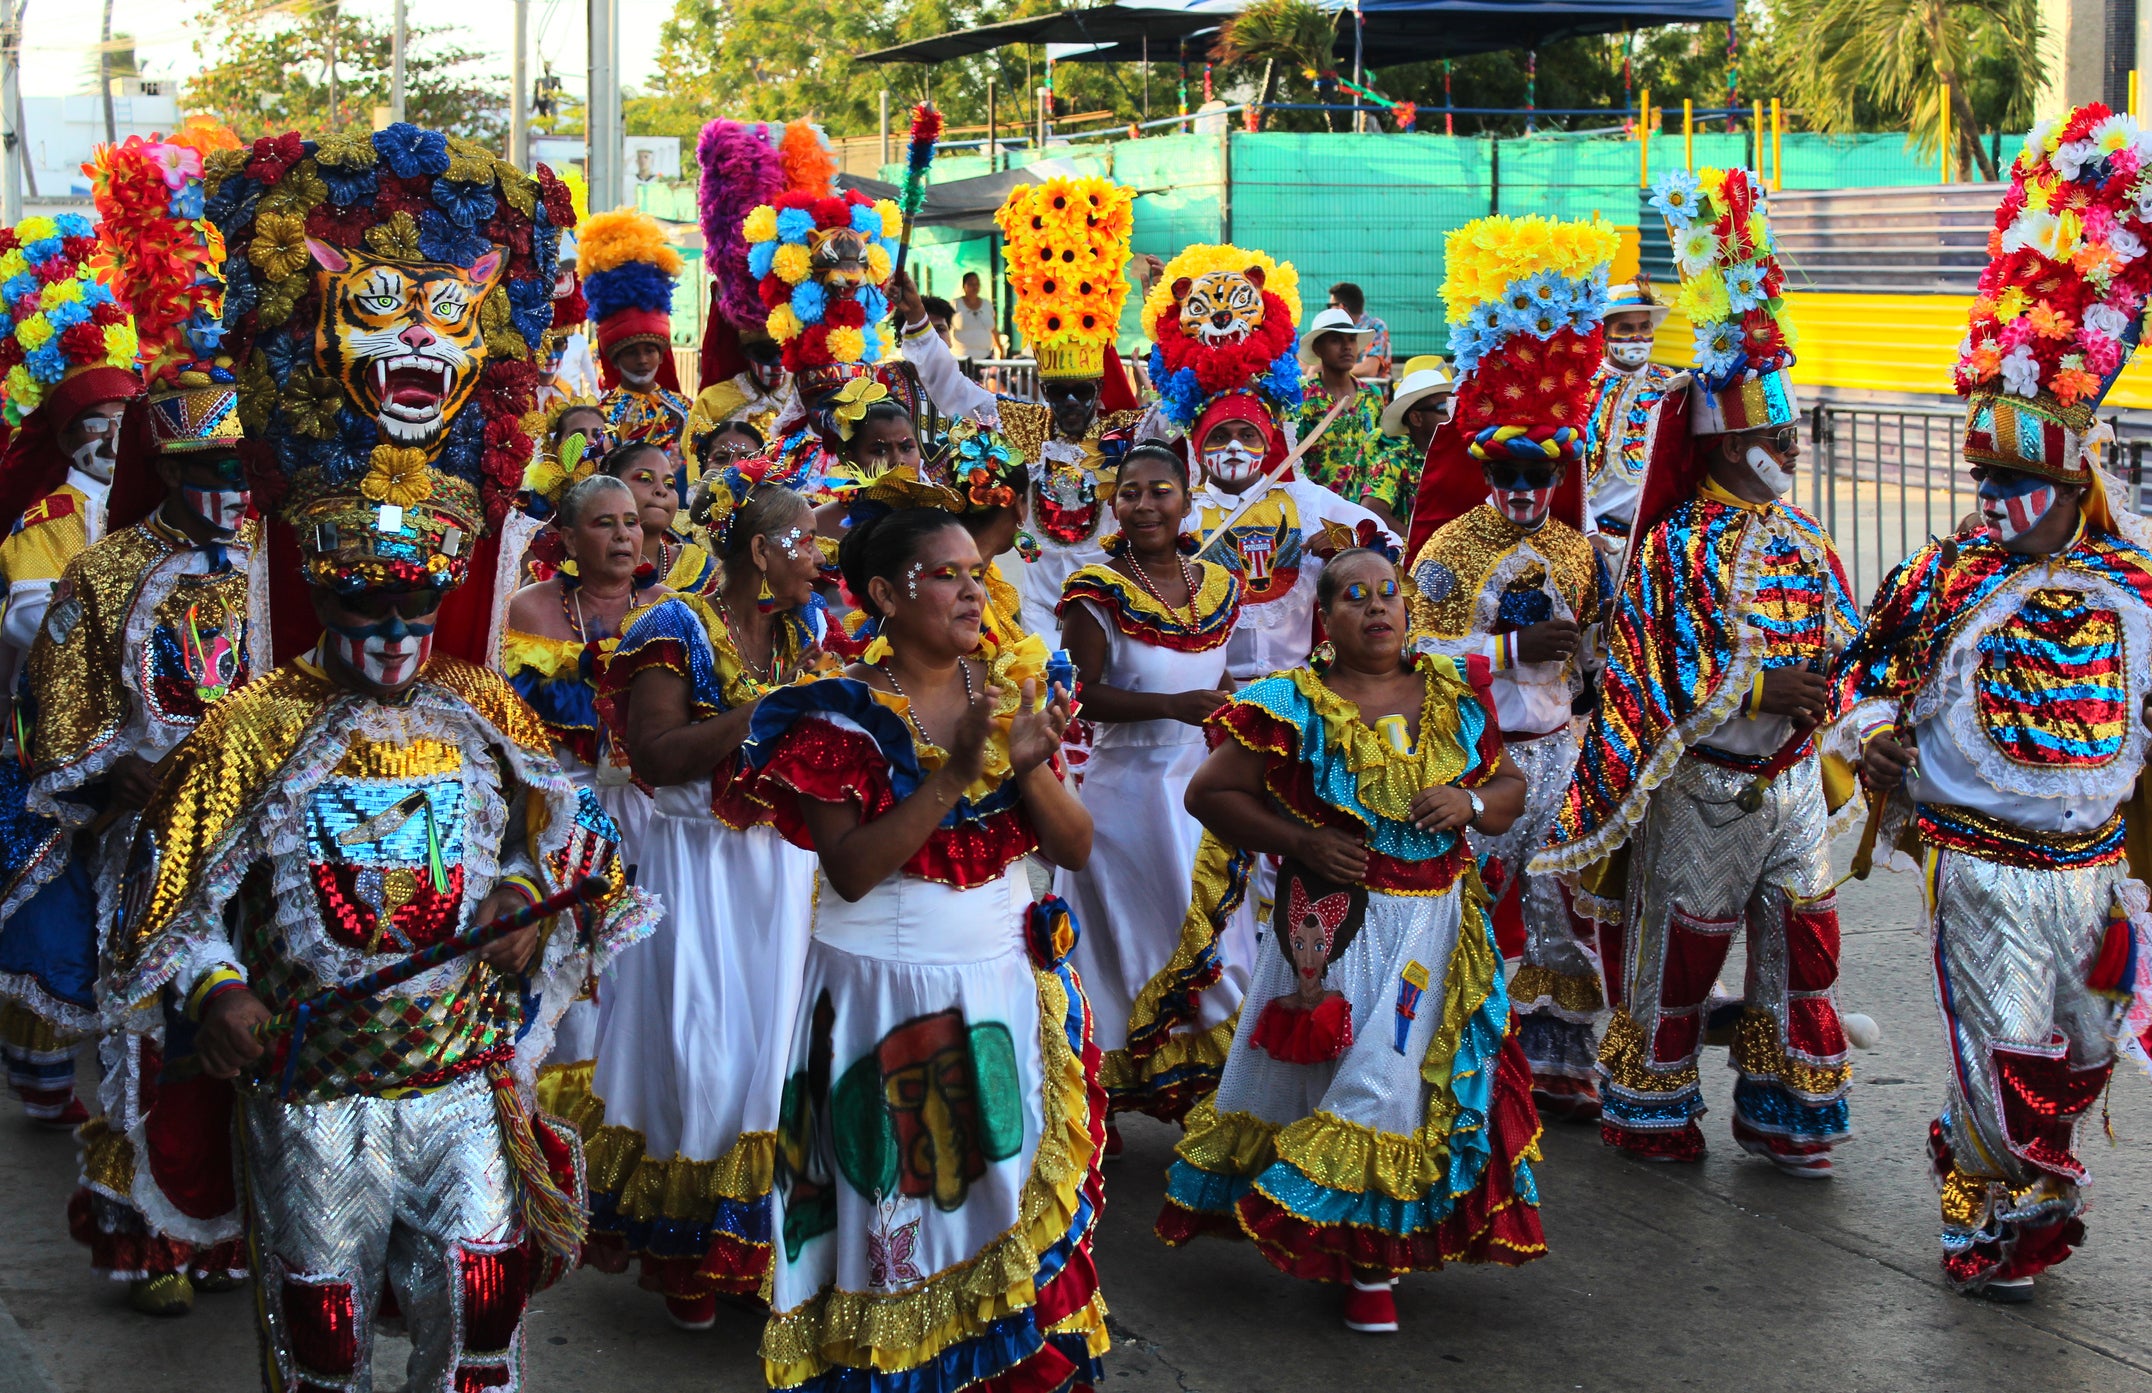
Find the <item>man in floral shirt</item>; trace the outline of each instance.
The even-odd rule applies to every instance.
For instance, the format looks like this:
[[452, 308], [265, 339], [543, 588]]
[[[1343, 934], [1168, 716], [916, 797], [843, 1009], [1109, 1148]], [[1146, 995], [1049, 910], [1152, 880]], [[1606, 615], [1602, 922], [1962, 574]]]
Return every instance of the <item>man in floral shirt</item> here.
[[1304, 400], [1291, 417], [1301, 440], [1306, 438], [1325, 418], [1340, 398], [1350, 402], [1300, 462], [1300, 473], [1350, 502], [1365, 506], [1400, 536], [1418, 483], [1418, 467], [1408, 443], [1382, 433], [1383, 394], [1377, 386], [1354, 377], [1353, 368], [1362, 356], [1368, 335], [1356, 327], [1352, 314], [1334, 305], [1318, 314], [1306, 332], [1304, 354], [1312, 356], [1315, 365], [1303, 380]]

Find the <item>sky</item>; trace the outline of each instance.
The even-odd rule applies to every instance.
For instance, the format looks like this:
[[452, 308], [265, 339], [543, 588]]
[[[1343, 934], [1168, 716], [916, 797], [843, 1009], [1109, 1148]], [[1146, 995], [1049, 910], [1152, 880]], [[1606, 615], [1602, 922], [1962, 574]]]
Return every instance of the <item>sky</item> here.
[[[101, 5], [87, 0], [27, 0], [22, 85], [25, 96], [63, 96], [96, 90], [84, 72], [100, 33]], [[114, 32], [134, 34], [146, 76], [183, 79], [198, 69], [192, 20], [207, 7], [197, 0], [113, 0]], [[583, 0], [530, 0], [530, 29], [534, 40], [529, 69], [534, 78], [542, 70], [541, 59], [549, 59], [573, 89], [582, 85], [586, 59], [586, 9]], [[460, 0], [449, 8], [407, 0], [407, 21], [440, 24], [439, 10], [452, 8], [462, 44], [491, 56], [493, 67], [505, 81], [510, 72], [514, 9], [512, 0]], [[624, 85], [643, 86], [654, 73], [660, 26], [672, 11], [671, 0], [619, 0]], [[350, 12], [375, 14], [385, 20], [393, 13], [393, 0], [345, 0]]]

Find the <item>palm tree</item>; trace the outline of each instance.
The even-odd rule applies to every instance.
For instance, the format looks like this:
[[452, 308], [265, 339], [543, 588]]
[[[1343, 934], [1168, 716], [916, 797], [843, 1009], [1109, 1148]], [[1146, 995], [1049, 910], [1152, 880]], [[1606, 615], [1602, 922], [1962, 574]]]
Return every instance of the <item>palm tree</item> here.
[[[1283, 64], [1287, 72], [1322, 73], [1334, 66], [1336, 15], [1307, 0], [1257, 0], [1224, 22], [1213, 56], [1218, 62], [1238, 65], [1260, 61], [1264, 65], [1257, 106], [1267, 105], [1275, 95], [1278, 67]], [[1334, 129], [1333, 113], [1325, 112], [1326, 124]]]
[[1997, 163], [1979, 139], [1981, 126], [1968, 89], [1976, 47], [2000, 53], [2015, 76], [1994, 124], [2016, 130], [2029, 124], [2042, 69], [2039, 0], [1785, 0], [1775, 20], [1800, 41], [1788, 45], [1790, 94], [1811, 126], [1831, 133], [1858, 130], [1860, 108], [1876, 107], [1907, 127], [1917, 148], [1937, 155], [1942, 103], [1948, 93], [1957, 166], [1977, 165], [1984, 180], [1998, 179]]

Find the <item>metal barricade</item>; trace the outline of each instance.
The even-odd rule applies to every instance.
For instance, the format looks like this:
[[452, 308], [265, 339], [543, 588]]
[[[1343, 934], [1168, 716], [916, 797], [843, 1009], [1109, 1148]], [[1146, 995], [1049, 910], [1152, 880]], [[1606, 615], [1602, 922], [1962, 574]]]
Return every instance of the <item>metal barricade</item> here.
[[1039, 399], [1037, 364], [1033, 359], [965, 359], [961, 366], [968, 377], [1002, 396], [1024, 401], [1035, 401]]
[[[1891, 569], [1932, 537], [1949, 534], [1979, 505], [1962, 451], [1965, 415], [1962, 407], [1873, 406], [1823, 402], [1808, 411], [1807, 482], [1794, 491], [1832, 535], [1857, 602], [1865, 608]], [[2147, 514], [2145, 467], [2152, 439], [2119, 418], [2109, 421], [2119, 434], [2106, 466], [2129, 486], [2135, 512]]]

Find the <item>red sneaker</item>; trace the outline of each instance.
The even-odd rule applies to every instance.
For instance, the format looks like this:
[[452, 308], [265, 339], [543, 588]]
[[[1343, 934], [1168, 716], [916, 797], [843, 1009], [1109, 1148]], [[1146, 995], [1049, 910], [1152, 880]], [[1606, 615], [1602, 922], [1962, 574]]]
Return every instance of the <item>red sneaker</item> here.
[[1348, 1329], [1363, 1333], [1395, 1333], [1399, 1328], [1393, 1292], [1394, 1281], [1369, 1284], [1355, 1278], [1345, 1301], [1344, 1322]]
[[690, 1299], [686, 1298], [666, 1297], [665, 1304], [669, 1318], [678, 1328], [694, 1331], [707, 1330], [714, 1325], [718, 1303], [716, 1295], [712, 1294], [703, 1297]]

